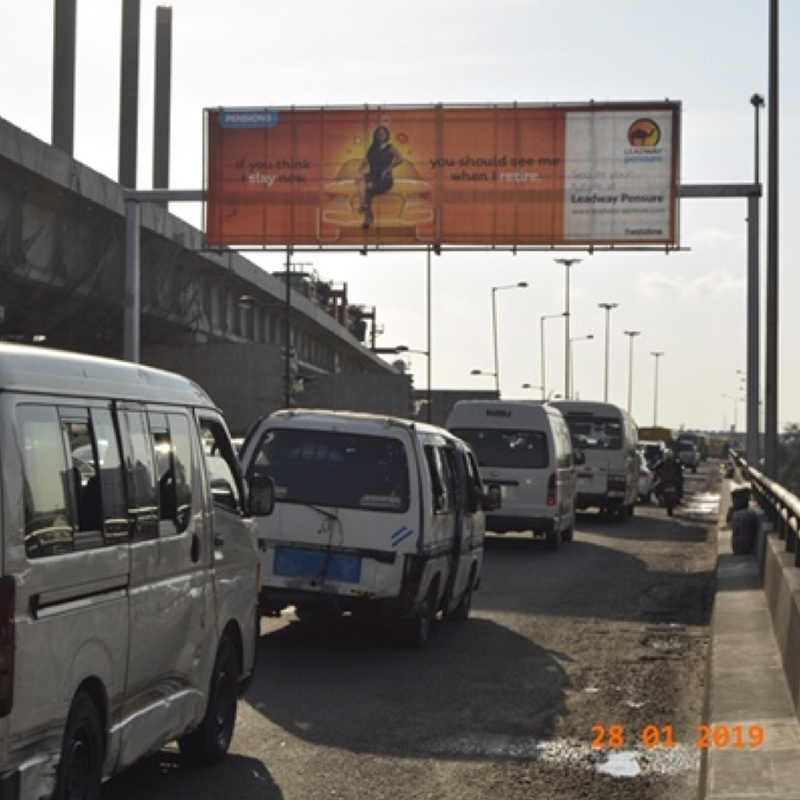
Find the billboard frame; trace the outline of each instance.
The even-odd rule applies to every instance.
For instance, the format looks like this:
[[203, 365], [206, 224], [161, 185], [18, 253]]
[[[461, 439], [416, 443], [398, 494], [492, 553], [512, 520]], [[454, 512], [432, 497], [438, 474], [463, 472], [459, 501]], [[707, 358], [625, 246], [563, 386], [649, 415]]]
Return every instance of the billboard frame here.
[[[254, 252], [290, 249], [295, 252], [342, 251], [349, 252], [432, 250], [437, 253], [444, 251], [536, 251], [679, 250], [679, 188], [681, 105], [678, 101], [656, 101], [548, 104], [438, 105], [424, 106], [384, 105], [269, 108], [204, 108], [204, 201], [203, 212], [208, 250], [231, 249]], [[658, 209], [648, 208], [641, 212], [659, 214], [660, 226], [654, 238], [620, 237], [612, 231], [612, 226], [621, 224], [619, 214], [606, 208], [592, 208], [606, 201], [613, 207], [621, 198], [629, 201], [625, 212], [639, 213], [629, 198], [640, 199], [618, 183], [620, 171], [594, 169], [587, 180], [574, 182], [583, 205], [572, 216], [578, 220], [581, 213], [593, 225], [607, 226], [598, 237], [592, 233], [565, 236], [561, 233], [553, 237], [536, 233], [532, 238], [529, 232], [519, 238], [512, 232], [498, 237], [463, 241], [442, 233], [439, 228], [427, 237], [405, 238], [387, 234], [389, 226], [364, 232], [355, 228], [359, 220], [349, 220], [348, 237], [327, 237], [320, 234], [318, 227], [324, 213], [319, 205], [315, 210], [317, 221], [288, 222], [299, 225], [284, 236], [273, 231], [264, 237], [250, 233], [244, 236], [226, 231], [220, 215], [228, 214], [230, 218], [259, 215], [258, 225], [271, 225], [274, 219], [299, 219], [301, 214], [307, 212], [310, 194], [291, 187], [272, 200], [264, 197], [272, 187], [255, 186], [255, 194], [247, 181], [291, 179], [291, 174], [248, 174], [243, 169], [234, 188], [238, 196], [231, 202], [230, 182], [221, 188], [219, 170], [231, 167], [220, 162], [219, 146], [228, 148], [224, 154], [231, 158], [237, 147], [249, 147], [262, 136], [265, 148], [270, 141], [263, 128], [247, 127], [247, 117], [261, 114], [268, 129], [275, 126], [274, 120], [286, 117], [295, 125], [300, 118], [316, 136], [315, 145], [324, 138], [314, 127], [318, 121], [322, 128], [334, 114], [338, 121], [366, 120], [362, 130], [367, 131], [376, 119], [408, 119], [408, 114], [416, 115], [412, 121], [432, 119], [445, 120], [437, 129], [437, 136], [442, 136], [442, 128], [452, 118], [456, 127], [475, 115], [492, 115], [501, 120], [548, 119], [578, 121], [573, 141], [589, 153], [588, 158], [597, 157], [590, 151], [597, 150], [594, 131], [599, 128], [606, 141], [610, 138], [607, 132], [610, 128], [618, 139], [630, 130], [620, 122], [628, 117], [647, 120], [656, 115], [668, 120], [666, 146], [633, 145], [620, 141], [613, 144], [621, 150], [613, 158], [637, 158], [644, 162], [659, 161], [659, 188], [650, 194], [658, 199]], [[267, 165], [297, 163], [311, 174], [322, 165], [303, 157], [302, 147], [297, 144], [297, 135], [293, 133], [295, 150], [287, 156], [276, 148], [277, 157], [273, 159], [262, 158], [260, 164]], [[436, 157], [444, 161], [444, 156], [433, 156], [422, 162], [429, 168], [421, 176], [431, 183], [436, 180], [445, 185], [442, 196], [448, 204], [453, 198], [462, 199], [433, 168]], [[536, 193], [540, 187], [526, 187], [520, 190], [515, 186], [510, 208], [519, 216], [520, 202], [515, 198], [545, 203]], [[245, 123], [229, 125], [223, 135], [210, 129], [223, 114], [233, 115]], [[248, 160], [241, 150], [235, 154], [236, 165], [257, 164], [256, 157]], [[629, 176], [638, 181], [642, 168], [635, 165], [623, 173], [623, 181]], [[449, 210], [448, 206], [434, 205], [437, 219]], [[314, 192], [321, 193], [323, 180], [315, 174]], [[549, 189], [551, 196], [562, 190], [555, 178]], [[351, 187], [348, 202], [354, 207], [355, 189]], [[490, 197], [481, 208], [484, 212], [495, 201]], [[564, 181], [563, 171], [571, 168], [567, 159], [558, 180]], [[587, 171], [575, 169], [574, 173], [585, 180]], [[327, 189], [340, 191], [340, 184], [332, 187], [329, 181]], [[495, 150], [495, 161], [507, 156], [506, 151], [500, 157]], [[563, 197], [559, 194], [554, 202], [563, 203]], [[527, 156], [511, 156], [522, 162]], [[473, 197], [479, 197], [475, 189], [471, 187]], [[317, 228], [311, 233], [308, 228], [313, 224]], [[249, 139], [250, 145], [237, 143]], [[406, 135], [406, 146], [412, 148]], [[251, 132], [241, 137], [242, 130]], [[463, 204], [456, 209], [469, 208]], [[457, 161], [451, 156], [448, 163]], [[327, 166], [336, 166], [332, 161]]]

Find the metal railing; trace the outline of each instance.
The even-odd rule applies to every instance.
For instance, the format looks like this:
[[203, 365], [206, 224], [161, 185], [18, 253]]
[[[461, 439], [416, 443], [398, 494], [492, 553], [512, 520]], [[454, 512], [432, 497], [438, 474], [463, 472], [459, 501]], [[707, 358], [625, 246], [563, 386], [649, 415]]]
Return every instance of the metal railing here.
[[800, 498], [750, 465], [741, 454], [733, 452], [729, 455], [734, 464], [751, 484], [752, 495], [771, 523], [779, 538], [785, 542], [785, 550], [794, 554], [794, 567], [800, 567], [800, 547], [798, 547], [798, 535], [800, 531]]

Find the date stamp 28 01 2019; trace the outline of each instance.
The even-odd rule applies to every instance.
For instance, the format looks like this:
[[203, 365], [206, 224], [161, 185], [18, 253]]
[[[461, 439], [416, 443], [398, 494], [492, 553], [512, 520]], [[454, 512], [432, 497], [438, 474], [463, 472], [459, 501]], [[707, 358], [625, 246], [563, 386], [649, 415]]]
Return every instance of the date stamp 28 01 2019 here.
[[[623, 725], [615, 724], [607, 725], [597, 724], [592, 727], [592, 749], [622, 749], [626, 747], [641, 745], [649, 749], [661, 747], [672, 748], [678, 745], [673, 726], [669, 724], [660, 726], [652, 724], [636, 730], [630, 730]], [[710, 724], [699, 724], [697, 728], [694, 744], [698, 749], [718, 749], [753, 750], [761, 747], [765, 740], [765, 731], [763, 726], [759, 724], [744, 725]]]

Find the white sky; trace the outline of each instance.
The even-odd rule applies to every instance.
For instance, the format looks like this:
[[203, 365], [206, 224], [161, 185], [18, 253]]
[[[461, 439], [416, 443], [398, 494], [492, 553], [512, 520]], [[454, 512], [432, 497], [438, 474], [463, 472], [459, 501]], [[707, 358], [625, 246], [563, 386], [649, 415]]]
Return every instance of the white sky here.
[[[747, 183], [754, 176], [754, 111], [749, 97], [768, 92], [768, 0], [673, 0], [669, 4], [623, 0], [418, 0], [381, 4], [363, 0], [267, 2], [260, 0], [173, 0], [173, 43], [171, 187], [202, 188], [202, 109], [221, 106], [395, 104], [678, 100], [683, 103], [681, 181], [686, 184]], [[572, 337], [595, 335], [574, 345], [574, 387], [583, 399], [603, 399], [606, 313], [598, 303], [618, 303], [610, 316], [610, 401], [628, 404], [629, 330], [642, 331], [633, 344], [633, 414], [643, 426], [655, 421], [655, 351], [659, 351], [658, 424], [714, 429], [745, 423], [741, 370], [746, 368], [746, 201], [682, 200], [681, 243], [688, 253], [447, 253], [433, 260], [433, 387], [492, 389], [492, 377], [469, 375], [472, 368], [493, 372], [491, 288], [526, 281], [530, 288], [496, 292], [502, 394], [506, 397], [540, 397], [521, 384], [541, 385], [540, 318], [564, 311], [564, 268], [554, 263], [553, 255], [583, 258], [571, 271]], [[781, 2], [780, 425], [800, 421], [800, 371], [797, 367], [800, 320], [793, 303], [800, 296], [798, 198], [800, 119], [800, 49], [792, 46], [800, 29], [800, 2]], [[121, 0], [78, 0], [75, 158], [111, 178], [117, 176]], [[382, 331], [378, 345], [426, 349], [425, 253], [329, 254], [321, 252], [296, 256], [335, 284], [347, 283], [350, 302], [376, 307]], [[0, 0], [0, 116], [45, 141], [50, 141], [53, 0]], [[167, 3], [141, 0], [139, 188], [150, 188], [155, 7]], [[561, 320], [546, 320], [546, 388], [564, 390], [564, 329]], [[407, 356], [418, 387], [426, 386], [426, 358]], [[202, 228], [199, 208], [174, 204], [171, 211]], [[766, 176], [767, 111], [761, 113], [762, 177]], [[276, 253], [256, 259], [271, 271], [282, 269], [284, 256]], [[766, 225], [762, 227], [762, 275], [765, 269]]]

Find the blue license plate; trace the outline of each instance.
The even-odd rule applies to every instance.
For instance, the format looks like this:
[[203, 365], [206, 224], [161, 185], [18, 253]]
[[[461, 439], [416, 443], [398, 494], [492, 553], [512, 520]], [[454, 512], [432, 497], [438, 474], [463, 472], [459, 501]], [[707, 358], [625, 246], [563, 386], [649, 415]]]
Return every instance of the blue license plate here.
[[358, 583], [360, 579], [361, 557], [356, 555], [337, 553], [331, 553], [324, 551], [282, 547], [276, 547], [273, 570], [275, 575], [285, 577], [298, 577], [321, 580], [329, 580], [348, 583]]

